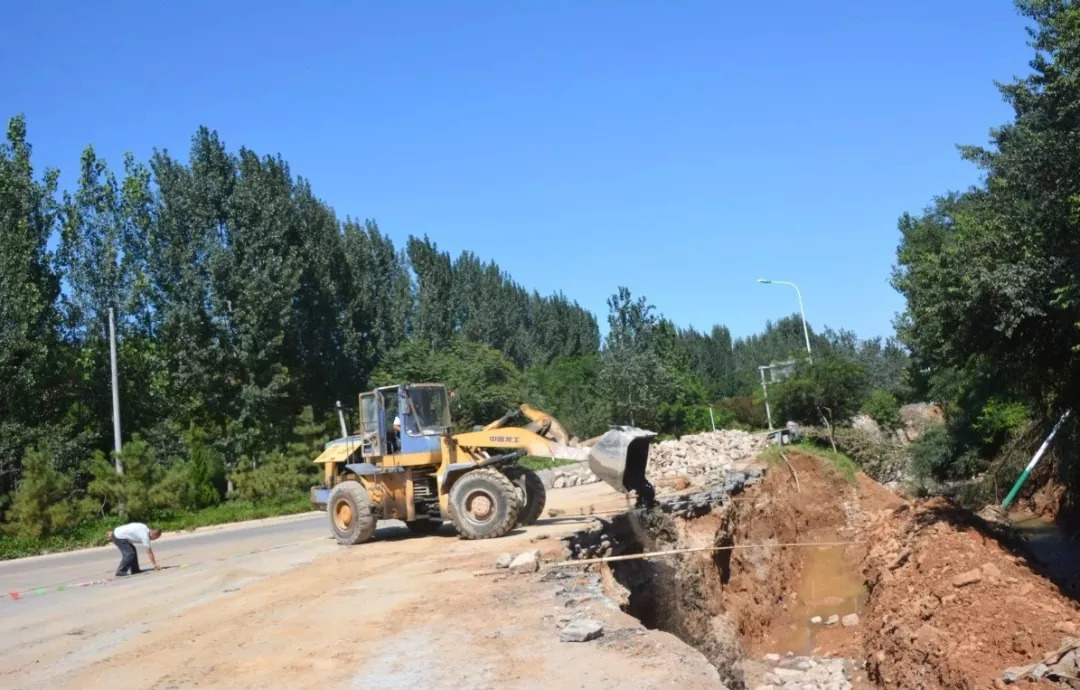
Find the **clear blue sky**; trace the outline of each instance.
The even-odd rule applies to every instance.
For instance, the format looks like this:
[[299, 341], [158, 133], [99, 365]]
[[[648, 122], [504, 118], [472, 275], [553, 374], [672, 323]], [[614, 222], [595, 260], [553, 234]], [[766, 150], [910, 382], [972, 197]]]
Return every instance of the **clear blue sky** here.
[[560, 289], [605, 319], [605, 299], [621, 283], [644, 295], [679, 325], [725, 323], [742, 336], [797, 307], [791, 288], [756, 285], [759, 275], [801, 284], [812, 324], [851, 328], [863, 336], [887, 334], [902, 301], [888, 284], [901, 212], [921, 210], [934, 195], [977, 182], [977, 171], [958, 159], [955, 143], [985, 143], [989, 129], [1011, 117], [992, 82], [1026, 72], [1030, 54], [1022, 21], [1008, 0], [912, 0], [897, 2], [779, 0], [768, 3], [620, 1], [430, 2], [88, 2], [7, 4], [1, 56], [0, 118], [25, 112], [38, 164], [61, 168], [63, 184], [72, 184], [81, 149], [90, 142], [118, 170], [125, 150], [145, 159], [155, 146], [186, 156], [189, 138], [200, 123], [218, 130], [228, 145], [283, 155], [342, 216], [372, 217], [397, 241], [425, 233], [454, 255], [466, 247], [496, 261], [522, 284], [545, 293]]

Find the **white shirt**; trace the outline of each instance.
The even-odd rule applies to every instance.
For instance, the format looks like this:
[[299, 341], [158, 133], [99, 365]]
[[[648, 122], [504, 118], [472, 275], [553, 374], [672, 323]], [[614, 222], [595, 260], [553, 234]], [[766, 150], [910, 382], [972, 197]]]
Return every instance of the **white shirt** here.
[[150, 531], [146, 525], [141, 523], [130, 523], [120, 526], [113, 530], [113, 536], [119, 540], [126, 540], [132, 544], [139, 543], [150, 549], [151, 544]]

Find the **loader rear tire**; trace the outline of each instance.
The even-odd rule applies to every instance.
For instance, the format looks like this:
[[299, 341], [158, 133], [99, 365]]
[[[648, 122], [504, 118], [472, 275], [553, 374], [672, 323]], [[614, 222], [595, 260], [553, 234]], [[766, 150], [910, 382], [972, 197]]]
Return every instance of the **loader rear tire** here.
[[504, 469], [504, 473], [517, 487], [522, 498], [523, 504], [518, 516], [518, 524], [525, 526], [534, 524], [542, 514], [546, 503], [546, 489], [543, 481], [537, 473], [530, 469], [519, 466], [512, 466]]
[[328, 499], [327, 508], [331, 530], [339, 544], [346, 545], [360, 544], [371, 539], [375, 533], [377, 521], [371, 511], [368, 493], [364, 486], [357, 481], [349, 480], [341, 483], [333, 488]]
[[507, 476], [492, 468], [483, 468], [467, 472], [456, 481], [450, 490], [448, 510], [450, 518], [458, 532], [465, 539], [472, 540], [502, 537], [516, 525], [521, 505], [521, 500], [514, 485]]

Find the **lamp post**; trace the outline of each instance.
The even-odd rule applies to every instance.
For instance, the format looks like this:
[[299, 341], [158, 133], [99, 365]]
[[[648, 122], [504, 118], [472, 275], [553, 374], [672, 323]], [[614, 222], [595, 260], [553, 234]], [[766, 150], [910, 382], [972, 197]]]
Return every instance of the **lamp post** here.
[[812, 356], [807, 324], [800, 290], [797, 285], [791, 282], [783, 281], [776, 281], [768, 279], [760, 278], [756, 282], [764, 284], [779, 284], [788, 285], [794, 288], [797, 294], [804, 333], [806, 347], [811, 363], [812, 361]]

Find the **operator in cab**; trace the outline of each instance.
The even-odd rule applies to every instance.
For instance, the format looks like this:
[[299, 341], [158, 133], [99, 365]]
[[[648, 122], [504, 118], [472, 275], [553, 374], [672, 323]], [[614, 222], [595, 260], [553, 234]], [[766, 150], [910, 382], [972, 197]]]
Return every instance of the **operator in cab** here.
[[399, 416], [395, 416], [393, 421], [392, 430], [387, 434], [388, 448], [388, 453], [392, 454], [400, 452], [401, 446], [400, 440], [401, 438], [401, 424]]

